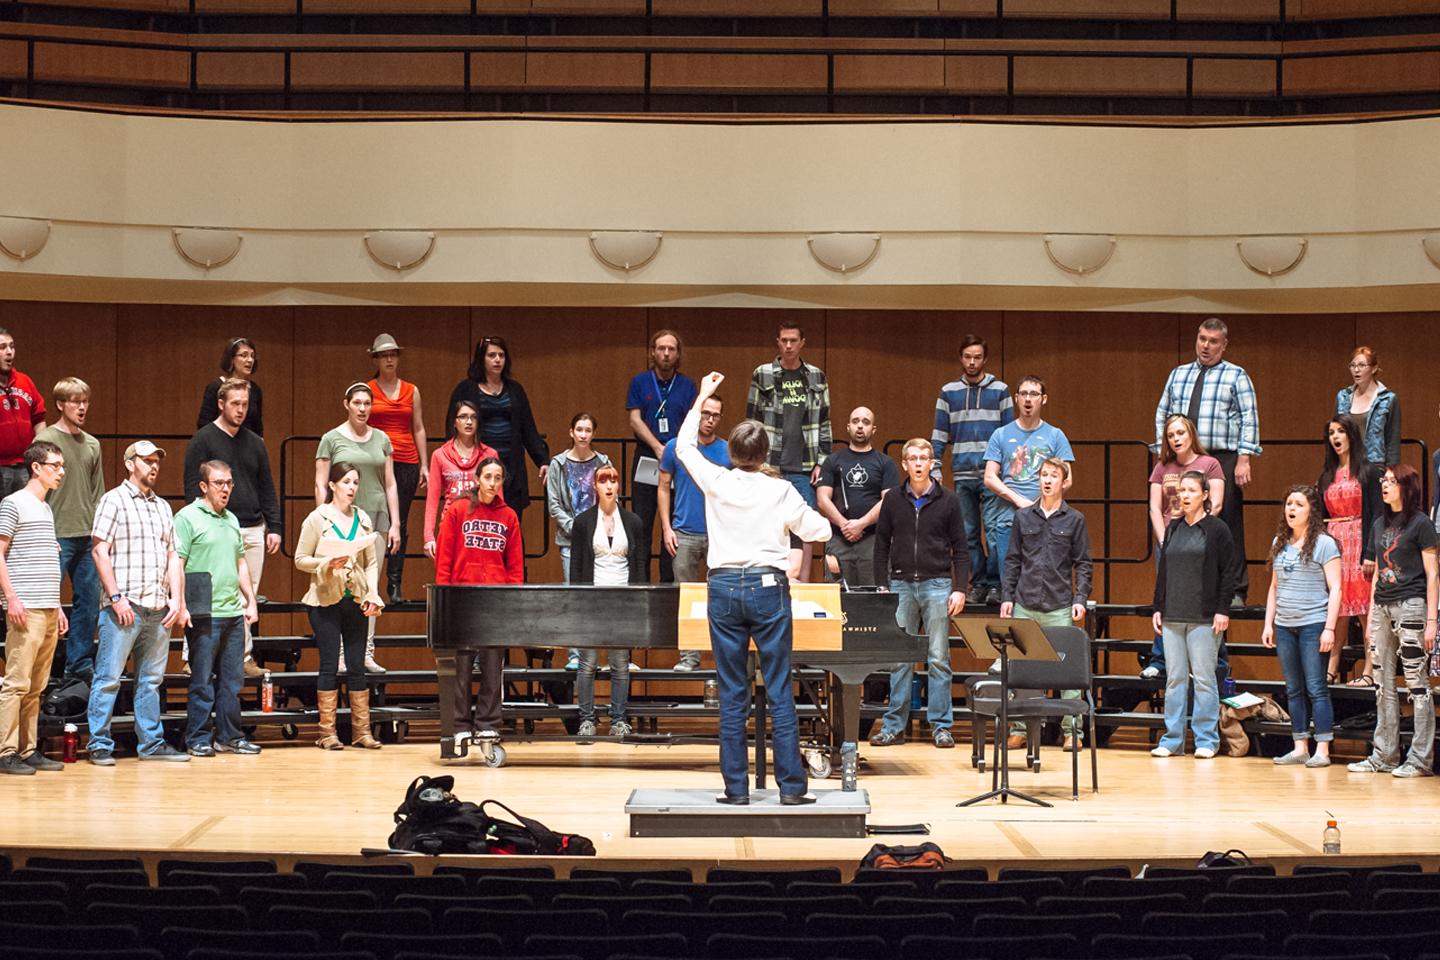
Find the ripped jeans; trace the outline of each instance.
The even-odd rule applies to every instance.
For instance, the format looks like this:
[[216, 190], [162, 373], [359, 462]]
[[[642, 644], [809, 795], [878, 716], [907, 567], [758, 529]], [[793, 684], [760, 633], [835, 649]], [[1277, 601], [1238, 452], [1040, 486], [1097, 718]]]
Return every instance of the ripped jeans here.
[[1377, 686], [1377, 722], [1373, 740], [1372, 757], [1389, 767], [1400, 764], [1399, 707], [1395, 684], [1397, 655], [1401, 666], [1414, 712], [1414, 734], [1406, 761], [1426, 771], [1433, 769], [1436, 716], [1429, 684], [1428, 659], [1422, 642], [1427, 610], [1424, 598], [1412, 598], [1399, 602], [1375, 604], [1371, 609], [1369, 623], [1369, 639]]

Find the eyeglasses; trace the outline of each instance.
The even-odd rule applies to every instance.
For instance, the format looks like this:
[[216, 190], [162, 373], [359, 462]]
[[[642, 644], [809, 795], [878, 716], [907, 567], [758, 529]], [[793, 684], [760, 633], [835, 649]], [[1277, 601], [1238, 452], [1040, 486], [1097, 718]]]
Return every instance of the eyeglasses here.
[[475, 414], [458, 414], [455, 419], [459, 421], [475, 422], [478, 418]]
[[234, 487], [234, 482], [232, 478], [229, 480], [206, 480], [201, 482], [208, 486], [224, 489], [228, 489]]
[[1380, 482], [1382, 485], [1387, 484], [1394, 485], [1399, 482], [1392, 476], [1385, 476], [1381, 478]]
[[1038, 398], [1044, 396], [1043, 393], [1036, 391], [1018, 391], [1017, 396], [1024, 398]]
[[929, 456], [918, 456], [913, 455], [902, 458], [903, 462], [910, 463], [921, 463], [930, 462], [933, 458]]
[[64, 465], [63, 461], [49, 461], [39, 464], [39, 466], [62, 470], [64, 469]]
[[1351, 370], [1361, 370], [1366, 369], [1371, 365], [1367, 362], [1360, 361], [1350, 363], [1347, 367]]
[[716, 420], [720, 419], [721, 415], [720, 413], [705, 412], [701, 412], [699, 416], [701, 420]]

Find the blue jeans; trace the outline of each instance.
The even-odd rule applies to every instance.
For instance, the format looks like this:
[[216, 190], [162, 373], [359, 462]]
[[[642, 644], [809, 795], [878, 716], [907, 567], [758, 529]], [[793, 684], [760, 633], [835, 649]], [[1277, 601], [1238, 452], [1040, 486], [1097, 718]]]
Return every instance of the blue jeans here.
[[1313, 713], [1316, 741], [1333, 741], [1333, 708], [1326, 679], [1328, 655], [1320, 653], [1318, 641], [1325, 625], [1323, 621], [1292, 628], [1276, 624], [1274, 628], [1276, 650], [1282, 664], [1294, 740], [1309, 739], [1309, 717]]
[[807, 791], [807, 774], [800, 752], [791, 673], [792, 629], [789, 586], [785, 572], [774, 567], [711, 569], [708, 581], [708, 619], [719, 687], [720, 717], [720, 762], [727, 796], [749, 796], [746, 724], [749, 711], [748, 647], [752, 637], [760, 659], [772, 730], [774, 768], [781, 795], [801, 795]]
[[817, 504], [815, 487], [811, 482], [811, 470], [801, 472], [787, 472], [782, 474], [783, 479], [790, 483], [800, 494], [810, 508], [815, 509]]
[[[626, 649], [609, 649], [607, 654], [610, 668], [611, 697], [609, 716], [612, 722], [624, 719], [629, 687], [630, 650]], [[598, 662], [599, 650], [593, 649], [581, 649], [577, 674], [576, 689], [580, 721], [595, 720], [594, 692], [595, 678]]]
[[100, 585], [91, 550], [92, 542], [89, 536], [59, 538], [61, 573], [70, 575], [72, 588], [72, 604], [69, 619], [69, 630], [65, 644], [64, 677], [92, 678], [95, 666], [95, 647], [99, 613]]
[[988, 495], [982, 501], [982, 507], [989, 566], [994, 569], [995, 585], [999, 584], [1010, 539], [1015, 513], [1015, 507], [1011, 502], [987, 491]]
[[135, 619], [129, 627], [120, 625], [111, 609], [107, 608], [99, 617], [99, 640], [95, 671], [88, 708], [89, 750], [114, 750], [111, 724], [122, 671], [133, 650], [135, 661], [134, 715], [140, 755], [151, 755], [164, 745], [160, 692], [169, 653], [169, 630], [161, 623], [166, 615], [166, 608], [150, 609], [132, 606]]
[[[927, 719], [933, 731], [951, 727], [953, 723], [952, 698], [952, 670], [950, 656], [947, 601], [952, 585], [948, 578], [937, 578], [918, 582], [890, 580], [889, 589], [898, 595], [897, 624], [911, 635], [921, 635], [922, 621], [928, 641], [927, 672], [928, 676]], [[895, 666], [891, 674], [889, 705], [883, 719], [882, 733], [898, 734], [905, 729], [909, 717], [914, 664], [907, 662]]]
[[243, 616], [230, 617], [197, 617], [189, 631], [191, 676], [188, 689], [187, 722], [185, 741], [187, 747], [196, 747], [210, 743], [210, 717], [213, 708], [215, 739], [226, 744], [241, 739], [239, 694], [243, 681], [245, 625]]
[[1199, 623], [1173, 622], [1163, 621], [1162, 635], [1168, 665], [1164, 703], [1165, 731], [1158, 744], [1177, 754], [1184, 750], [1187, 702], [1190, 683], [1194, 683], [1194, 705], [1190, 721], [1197, 749], [1207, 747], [1217, 751], [1219, 746], [1219, 699], [1216, 675], [1216, 663], [1219, 641], [1210, 621]]
[[998, 563], [991, 563], [985, 550], [982, 526], [982, 512], [984, 501], [994, 498], [994, 494], [984, 489], [983, 478], [962, 478], [955, 481], [955, 492], [958, 498], [965, 529], [971, 572], [972, 587], [976, 590], [993, 586], [998, 587], [1001, 579]]

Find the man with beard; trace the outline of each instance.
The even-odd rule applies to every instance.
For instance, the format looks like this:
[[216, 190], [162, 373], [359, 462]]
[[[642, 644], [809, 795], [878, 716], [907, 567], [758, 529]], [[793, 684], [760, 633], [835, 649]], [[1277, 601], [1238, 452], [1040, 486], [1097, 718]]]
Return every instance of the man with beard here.
[[[630, 425], [637, 441], [637, 457], [652, 457], [657, 464], [664, 456], [666, 443], [674, 439], [681, 423], [695, 401], [697, 389], [693, 380], [680, 372], [683, 345], [678, 332], [663, 328], [651, 335], [649, 352], [650, 367], [632, 378], [626, 402]], [[658, 500], [657, 485], [653, 482], [635, 479], [631, 485], [631, 508], [642, 522], [642, 535], [649, 554], [654, 554], [653, 533]], [[662, 548], [659, 553], [660, 582], [674, 582], [672, 553]]]
[[861, 406], [852, 411], [847, 423], [848, 446], [829, 455], [823, 463], [817, 493], [818, 511], [832, 522], [833, 533], [826, 547], [826, 581], [842, 580], [850, 586], [872, 586], [876, 584], [874, 573], [874, 527], [879, 516], [882, 497], [901, 482], [899, 472], [890, 456], [874, 449], [871, 442], [875, 431], [875, 415], [869, 408]]
[[25, 487], [31, 479], [24, 462], [25, 453], [44, 425], [45, 405], [32, 379], [15, 368], [16, 347], [14, 338], [8, 330], [0, 327], [0, 500]]

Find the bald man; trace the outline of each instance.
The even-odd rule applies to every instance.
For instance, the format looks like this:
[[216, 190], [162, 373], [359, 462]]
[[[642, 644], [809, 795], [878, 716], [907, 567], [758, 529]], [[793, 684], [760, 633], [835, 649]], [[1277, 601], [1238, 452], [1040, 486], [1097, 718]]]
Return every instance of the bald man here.
[[817, 498], [818, 511], [832, 522], [833, 534], [827, 545], [825, 561], [827, 581], [843, 581], [851, 586], [875, 586], [873, 563], [874, 531], [884, 494], [900, 484], [900, 473], [892, 459], [871, 446], [876, 426], [875, 415], [870, 408], [861, 406], [852, 411], [847, 422], [848, 447], [829, 454], [821, 467]]

